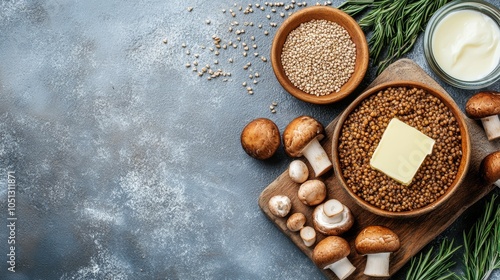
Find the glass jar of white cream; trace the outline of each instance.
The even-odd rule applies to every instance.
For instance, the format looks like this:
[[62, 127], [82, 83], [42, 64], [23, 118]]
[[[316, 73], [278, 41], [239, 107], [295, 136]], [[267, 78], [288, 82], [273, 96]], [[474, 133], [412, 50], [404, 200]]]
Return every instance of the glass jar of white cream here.
[[500, 79], [500, 10], [492, 4], [478, 0], [459, 1], [452, 2], [440, 8], [432, 17], [427, 25], [424, 36], [424, 54], [431, 69], [446, 82], [455, 87], [467, 89], [477, 89], [485, 87], [494, 83]]

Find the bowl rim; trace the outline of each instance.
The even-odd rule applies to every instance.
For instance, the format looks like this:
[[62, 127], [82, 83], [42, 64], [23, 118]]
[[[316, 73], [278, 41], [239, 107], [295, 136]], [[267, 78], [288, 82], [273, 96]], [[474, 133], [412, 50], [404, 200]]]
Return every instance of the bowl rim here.
[[[278, 81], [287, 92], [298, 99], [307, 102], [315, 104], [330, 104], [339, 101], [352, 93], [363, 80], [367, 71], [369, 62], [369, 52], [366, 37], [363, 31], [355, 19], [350, 16], [346, 13], [336, 8], [324, 6], [310, 6], [295, 12], [282, 23], [278, 29], [273, 39], [270, 56], [273, 71]], [[281, 62], [281, 57], [282, 47], [289, 33], [296, 28], [303, 22], [307, 22], [313, 19], [324, 19], [333, 21], [331, 18], [324, 17], [328, 15], [349, 23], [349, 29], [338, 21], [334, 21], [342, 25], [349, 33], [352, 40], [355, 36], [360, 43], [356, 44], [356, 66], [357, 70], [353, 73], [348, 81], [342, 86], [340, 91], [331, 93], [326, 95], [318, 96], [304, 92], [293, 85], [284, 72]], [[307, 20], [300, 20], [302, 18]]]
[[[382, 83], [367, 90], [360, 95], [342, 112], [334, 129], [332, 141], [332, 158], [334, 171], [342, 187], [355, 202], [358, 205], [372, 213], [380, 216], [392, 218], [407, 218], [419, 216], [431, 212], [446, 202], [457, 190], [466, 177], [470, 162], [471, 147], [469, 131], [463, 113], [453, 99], [447, 94], [423, 83], [414, 81], [402, 80]], [[414, 87], [422, 89], [440, 99], [448, 108], [452, 113], [457, 121], [459, 127], [462, 140], [462, 156], [458, 171], [454, 181], [451, 186], [444, 195], [440, 196], [437, 200], [421, 208], [415, 210], [400, 212], [395, 212], [384, 210], [370, 204], [352, 192], [347, 186], [341, 171], [339, 162], [338, 153], [339, 136], [341, 132], [343, 124], [352, 111], [359, 106], [361, 102], [370, 96], [377, 93], [382, 90], [391, 87]]]

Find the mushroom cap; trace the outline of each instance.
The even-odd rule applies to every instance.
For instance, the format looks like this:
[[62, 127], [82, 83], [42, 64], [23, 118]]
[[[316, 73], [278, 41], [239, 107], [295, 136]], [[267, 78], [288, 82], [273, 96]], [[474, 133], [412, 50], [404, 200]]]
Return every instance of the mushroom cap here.
[[285, 129], [283, 133], [283, 143], [285, 151], [289, 156], [294, 157], [298, 157], [302, 156], [302, 152], [309, 142], [318, 136], [320, 141], [324, 136], [324, 129], [321, 123], [312, 117], [308, 116], [299, 116], [290, 122]]
[[346, 257], [350, 254], [350, 247], [348, 243], [344, 238], [336, 236], [328, 236], [317, 243], [313, 251], [312, 256], [313, 261], [319, 268], [323, 269], [328, 266]]
[[340, 222], [332, 223], [329, 222], [329, 217], [327, 217], [324, 211], [324, 207], [325, 203], [322, 203], [315, 208], [313, 212], [313, 224], [315, 229], [319, 232], [325, 235], [340, 235], [349, 230], [353, 226], [354, 222], [354, 218], [350, 210], [347, 206], [343, 205], [343, 211], [338, 215], [341, 215], [342, 219]]
[[302, 161], [298, 159], [294, 160], [290, 163], [288, 171], [290, 179], [295, 182], [298, 183], [302, 183], [306, 181], [308, 179], [309, 175], [309, 171], [307, 165]]
[[298, 193], [298, 199], [306, 205], [311, 206], [318, 205], [326, 198], [327, 192], [325, 183], [317, 179], [313, 179], [303, 182], [299, 188]]
[[286, 225], [289, 230], [295, 232], [301, 230], [304, 226], [306, 222], [306, 218], [304, 214], [299, 212], [292, 214], [288, 219]]
[[369, 226], [363, 229], [357, 236], [355, 240], [355, 247], [358, 253], [362, 255], [379, 253], [386, 252], [394, 252], [400, 249], [400, 242], [399, 238], [393, 231], [386, 227], [377, 225], [375, 226]]
[[500, 179], [500, 151], [497, 151], [486, 156], [482, 161], [480, 165], [480, 173], [483, 177], [486, 182], [490, 184]]
[[268, 207], [271, 213], [276, 216], [279, 217], [285, 217], [290, 212], [291, 208], [291, 201], [289, 197], [284, 195], [276, 195], [272, 197], [271, 197], [269, 201], [268, 202]]
[[267, 159], [274, 155], [280, 145], [280, 133], [276, 124], [272, 121], [266, 118], [257, 118], [246, 125], [242, 131], [240, 139], [242, 147], [247, 154], [257, 159]]
[[467, 102], [465, 108], [466, 112], [469, 117], [474, 119], [478, 119], [500, 114], [500, 92], [487, 91], [483, 91], [478, 93], [470, 98]]

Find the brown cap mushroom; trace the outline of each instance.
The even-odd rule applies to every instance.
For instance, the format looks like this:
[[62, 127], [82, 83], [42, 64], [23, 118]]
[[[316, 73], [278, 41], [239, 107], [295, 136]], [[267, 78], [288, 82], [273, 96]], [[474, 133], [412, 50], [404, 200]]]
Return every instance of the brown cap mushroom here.
[[268, 203], [268, 207], [271, 213], [276, 216], [279, 217], [284, 217], [290, 212], [291, 208], [291, 202], [290, 198], [284, 195], [276, 195], [272, 197], [271, 197]]
[[301, 230], [304, 226], [306, 222], [306, 218], [304, 214], [299, 212], [298, 212], [291, 215], [290, 216], [287, 221], [286, 225], [289, 230], [295, 232]]
[[481, 119], [485, 132], [489, 141], [500, 137], [500, 120], [498, 116], [500, 113], [500, 92], [484, 91], [485, 92], [480, 92], [473, 96], [467, 101], [465, 109], [467, 114], [470, 118], [477, 119]]
[[247, 124], [242, 131], [240, 139], [242, 147], [247, 154], [257, 159], [261, 159], [262, 160], [267, 159], [274, 155], [280, 144], [280, 134], [277, 125], [271, 120], [264, 118], [258, 118]]
[[484, 180], [489, 184], [493, 184], [493, 183], [499, 187], [500, 187], [500, 151], [497, 151], [486, 156], [482, 161], [480, 165], [480, 172]]
[[364, 272], [365, 275], [380, 277], [385, 277], [389, 276], [389, 261], [390, 253], [399, 250], [400, 246], [400, 242], [398, 236], [393, 231], [386, 227], [382, 226], [368, 226], [359, 233], [355, 240], [355, 247], [357, 252], [362, 255], [367, 255], [367, 260]]
[[292, 157], [296, 157], [305, 156], [309, 162], [316, 176], [321, 176], [331, 168], [332, 164], [328, 156], [319, 141], [324, 138], [324, 128], [317, 120], [309, 116], [300, 116], [291, 121], [284, 130], [283, 135], [283, 141], [285, 152]]
[[309, 171], [307, 166], [303, 161], [299, 160], [293, 160], [290, 164], [288, 170], [289, 176], [291, 180], [297, 183], [301, 183], [305, 182], [308, 178], [309, 176]]
[[312, 254], [312, 259], [315, 264], [320, 268], [325, 269], [331, 269], [340, 280], [345, 279], [355, 271], [355, 268], [352, 264], [347, 257], [350, 253], [350, 247], [347, 241], [341, 237], [335, 236], [328, 236], [319, 242], [315, 247]]
[[349, 208], [336, 199], [330, 199], [324, 203], [317, 206], [313, 212], [313, 224], [316, 230], [321, 233], [327, 235], [340, 235], [350, 229], [354, 223], [354, 218]]
[[299, 187], [298, 194], [298, 199], [306, 205], [310, 206], [314, 206], [320, 204], [326, 198], [327, 192], [325, 183], [316, 179], [312, 179], [314, 180], [309, 180], [305, 182]]
[[316, 241], [316, 232], [313, 227], [307, 226], [305, 227], [303, 227], [300, 231], [300, 236], [303, 241], [305, 246], [309, 247], [313, 245]]

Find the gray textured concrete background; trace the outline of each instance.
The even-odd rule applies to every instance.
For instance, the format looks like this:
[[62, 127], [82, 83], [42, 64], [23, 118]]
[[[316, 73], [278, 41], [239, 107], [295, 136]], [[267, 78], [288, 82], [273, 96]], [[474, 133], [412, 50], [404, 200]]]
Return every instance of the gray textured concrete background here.
[[[325, 106], [307, 104], [288, 95], [274, 78], [269, 60], [269, 50], [276, 28], [269, 26], [269, 22], [281, 23], [280, 8], [274, 13], [269, 9], [245, 15], [237, 8], [254, 2], [214, 1], [145, 1], [56, 1], [13, 0], [0, 2], [0, 216], [7, 225], [7, 172], [15, 172], [17, 188], [16, 199], [16, 273], [7, 272], [8, 231], [5, 225], [0, 232], [0, 279], [323, 279], [323, 274], [260, 211], [257, 202], [260, 192], [286, 169], [290, 160], [281, 149], [273, 159], [263, 162], [252, 159], [243, 152], [238, 140], [244, 124], [257, 117], [269, 117], [281, 128], [301, 113], [313, 116], [326, 125], [340, 113], [355, 96], [337, 104]], [[219, 57], [210, 51], [213, 35], [236, 42], [236, 35], [227, 31], [234, 19], [246, 30], [241, 41], [258, 44], [256, 51], [251, 48], [247, 57], [243, 57], [241, 46], [220, 51]], [[432, 74], [424, 61], [421, 36], [409, 56], [448, 90], [461, 108], [473, 92], [448, 87]], [[477, 214], [474, 207], [438, 238], [460, 237], [463, 230], [469, 228]], [[207, 64], [232, 74], [209, 81], [184, 65], [199, 60], [198, 69]], [[376, 76], [371, 68], [360, 88], [364, 88]], [[245, 81], [255, 89], [251, 96], [241, 84]], [[267, 63], [253, 56], [254, 51], [268, 58]], [[276, 113], [272, 115], [268, 106], [277, 101]], [[247, 76], [259, 72], [256, 84]], [[242, 69], [247, 62], [253, 63], [249, 70]], [[229, 8], [237, 13], [236, 19], [230, 16]], [[243, 22], [253, 22], [254, 26], [243, 26]], [[500, 90], [498, 83], [488, 89]], [[498, 271], [491, 279], [500, 279]], [[396, 278], [403, 278], [404, 270]]]

